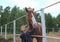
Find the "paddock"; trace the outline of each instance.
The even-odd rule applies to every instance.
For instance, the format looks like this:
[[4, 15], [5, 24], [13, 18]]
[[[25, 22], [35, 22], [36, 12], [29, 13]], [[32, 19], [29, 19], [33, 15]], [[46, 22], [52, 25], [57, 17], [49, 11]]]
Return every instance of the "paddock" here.
[[[23, 20], [26, 16], [25, 14], [24, 16], [22, 16], [19, 18], [17, 18], [17, 19], [10, 22], [1, 26], [0, 25], [1, 32], [0, 33], [2, 37], [1, 36], [0, 38], [1, 38], [0, 41], [0, 42], [4, 42], [4, 41], [7, 42], [21, 42], [19, 35], [20, 35], [20, 32], [16, 32], [21, 30], [17, 29], [18, 28], [21, 26], [16, 26], [18, 22], [18, 20], [22, 21], [22, 22], [24, 23], [19, 22], [22, 23], [19, 25], [23, 25], [24, 24], [26, 27], [28, 25], [27, 22], [25, 24], [23, 21], [27, 21], [25, 20], [27, 19]], [[40, 12], [40, 14], [39, 14], [41, 17], [42, 28], [42, 32], [43, 36], [37, 35], [32, 35], [32, 38], [34, 36], [40, 38], [38, 37], [42, 37], [43, 38], [43, 42], [60, 42], [60, 36], [59, 38], [60, 34], [60, 33], [59, 31], [57, 35], [57, 32], [52, 32], [49, 36], [49, 33], [46, 33], [46, 27], [45, 22], [44, 9], [45, 9], [54, 5], [60, 3], [60, 1], [58, 2], [57, 2], [53, 4], [41, 9], [35, 12], [41, 11]], [[37, 40], [34, 38], [33, 42], [35, 42]], [[54, 33], [56, 34], [52, 36], [51, 34], [53, 34]], [[14, 30], [9, 29], [12, 28]], [[9, 25], [10, 24], [12, 25]], [[59, 29], [58, 28], [58, 30], [59, 30]], [[3, 31], [4, 30], [6, 31]], [[53, 31], [54, 31], [54, 30], [53, 29]], [[8, 31], [10, 32], [7, 32]], [[12, 31], [13, 31], [13, 32], [12, 33]], [[8, 34], [9, 34], [9, 35], [8, 36]], [[59, 35], [59, 36], [58, 37], [58, 35]], [[54, 37], [53, 38], [53, 36], [54, 36]], [[2, 40], [1, 41], [1, 39], [2, 39]], [[7, 41], [5, 41], [5, 40], [6, 40]], [[12, 41], [9, 41], [10, 40]]]

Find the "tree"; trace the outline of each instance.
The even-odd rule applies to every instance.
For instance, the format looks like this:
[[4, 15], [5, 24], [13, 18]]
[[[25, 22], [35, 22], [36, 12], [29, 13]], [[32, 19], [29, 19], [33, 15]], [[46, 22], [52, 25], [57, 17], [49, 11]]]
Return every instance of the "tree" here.
[[57, 25], [60, 29], [60, 13], [56, 18], [57, 22]]
[[2, 5], [1, 7], [0, 5], [0, 15], [2, 13], [3, 9]]
[[2, 24], [5, 24], [9, 22], [10, 12], [10, 7], [8, 5], [4, 10], [2, 16]]
[[[3, 11], [3, 7], [1, 5], [0, 7], [0, 11], [1, 19], [0, 17], [1, 22], [0, 20], [0, 26], [4, 24], [8, 23], [16, 19], [21, 17], [22, 16], [26, 15], [25, 9], [24, 8], [22, 9], [18, 8], [20, 7], [15, 6], [11, 9], [8, 5]], [[56, 17], [51, 17], [53, 16], [49, 13], [45, 13], [46, 26], [48, 29], [51, 28], [60, 28], [60, 14]], [[16, 20], [16, 26], [18, 33], [19, 31], [18, 27], [19, 29], [21, 25], [26, 25], [27, 24], [26, 17], [23, 17], [23, 18]], [[37, 21], [40, 22], [41, 22], [41, 17], [40, 19], [39, 13], [37, 13], [35, 12], [34, 14]], [[11, 28], [11, 32], [13, 32], [13, 23], [12, 23], [8, 25], [9, 28], [7, 29]], [[50, 31], [50, 30], [49, 29], [49, 31]]]
[[17, 8], [18, 7], [14, 6], [11, 11], [11, 15], [10, 20], [11, 21], [15, 20], [17, 17], [16, 16], [18, 12], [17, 13]]
[[1, 14], [0, 21], [0, 27], [2, 24], [2, 16], [3, 8], [4, 7], [0, 6], [0, 16]]
[[46, 25], [46, 27], [51, 28], [53, 27], [53, 23], [51, 14], [49, 13], [47, 14], [45, 13]]
[[34, 14], [37, 21], [37, 22], [41, 22], [41, 17], [38, 15], [41, 13], [36, 13], [35, 11], [35, 14]]

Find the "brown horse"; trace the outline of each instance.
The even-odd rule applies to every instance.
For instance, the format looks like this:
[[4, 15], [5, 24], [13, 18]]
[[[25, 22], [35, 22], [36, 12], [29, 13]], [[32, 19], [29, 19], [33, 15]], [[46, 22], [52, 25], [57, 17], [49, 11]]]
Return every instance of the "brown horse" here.
[[[33, 27], [33, 25], [38, 24], [36, 25], [37, 27], [36, 28], [35, 35], [39, 35], [42, 36], [42, 27], [40, 23], [37, 23], [36, 19], [35, 21], [34, 13], [34, 9], [30, 8], [25, 8], [27, 14], [25, 15], [27, 15], [26, 19], [27, 17], [27, 22], [29, 26], [29, 30], [31, 30]], [[39, 37], [35, 37], [37, 40], [37, 42], [42, 42], [42, 37], [37, 38]]]

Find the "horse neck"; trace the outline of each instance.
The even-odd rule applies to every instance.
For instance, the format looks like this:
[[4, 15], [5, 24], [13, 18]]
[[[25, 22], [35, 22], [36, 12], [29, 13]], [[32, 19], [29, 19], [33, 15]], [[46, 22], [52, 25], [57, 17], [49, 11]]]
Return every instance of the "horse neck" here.
[[37, 22], [33, 14], [32, 15], [32, 22], [33, 26], [35, 24], [37, 24]]
[[31, 30], [33, 28], [32, 21], [28, 15], [27, 17], [27, 21], [29, 26], [29, 30]]
[[28, 15], [27, 19], [28, 17], [28, 23], [30, 31], [33, 27], [33, 25], [37, 23], [33, 14], [31, 19]]

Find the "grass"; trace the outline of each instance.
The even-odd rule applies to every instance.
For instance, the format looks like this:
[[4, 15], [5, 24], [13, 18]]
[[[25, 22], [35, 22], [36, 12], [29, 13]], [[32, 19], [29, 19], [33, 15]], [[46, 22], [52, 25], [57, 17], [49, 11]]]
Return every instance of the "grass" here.
[[[49, 36], [60, 37], [60, 32], [51, 32], [46, 35]], [[14, 36], [14, 34], [7, 34], [6, 37], [9, 38], [13, 38]], [[4, 34], [0, 35], [0, 36], [5, 37], [5, 34]]]
[[[60, 32], [50, 32], [46, 35], [49, 36], [60, 37]], [[60, 40], [49, 38], [47, 38], [47, 42], [60, 42]], [[13, 38], [14, 35], [12, 34], [7, 34], [7, 36], [6, 34], [7, 38]], [[16, 37], [18, 38], [15, 40], [20, 42], [20, 38]], [[0, 35], [1, 36], [5, 37], [4, 36], [6, 35], [2, 34], [4, 35]], [[36, 42], [36, 39], [32, 40], [35, 42]]]
[[[12, 34], [7, 34], [6, 37], [9, 38], [13, 38], [14, 35]], [[5, 35], [4, 34], [0, 35], [0, 36], [5, 37]]]
[[46, 35], [48, 36], [59, 37], [60, 37], [60, 32], [50, 32]]

